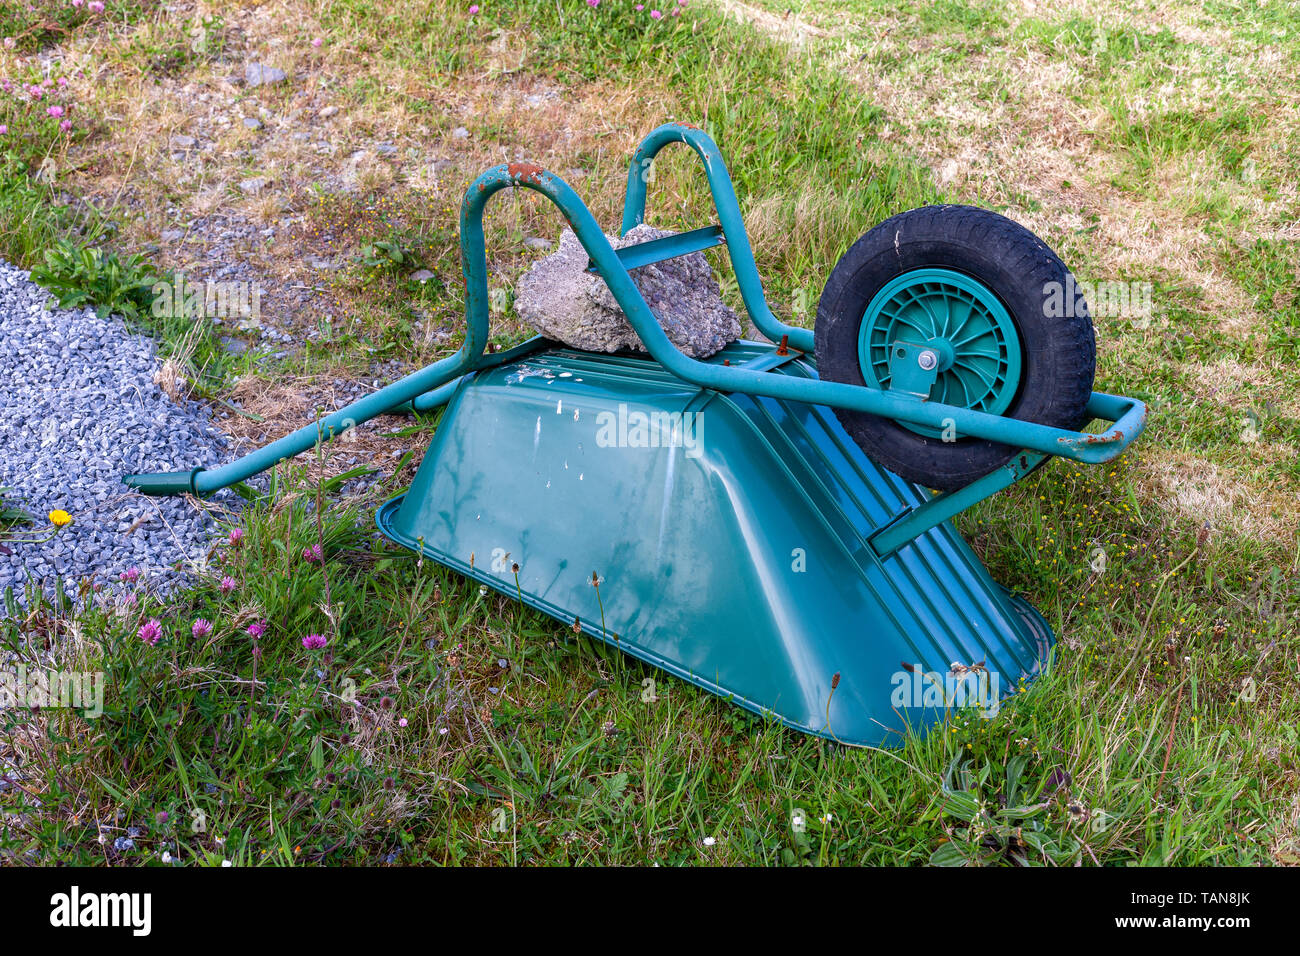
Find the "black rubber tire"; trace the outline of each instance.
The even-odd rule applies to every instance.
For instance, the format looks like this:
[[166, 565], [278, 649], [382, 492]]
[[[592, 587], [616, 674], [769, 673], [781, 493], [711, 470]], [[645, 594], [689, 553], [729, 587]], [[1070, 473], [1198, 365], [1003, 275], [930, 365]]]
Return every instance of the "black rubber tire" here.
[[[859, 330], [868, 305], [879, 289], [902, 273], [929, 266], [957, 270], [986, 285], [1006, 307], [1019, 334], [1023, 354], [1020, 387], [1005, 416], [1070, 429], [1082, 426], [1095, 374], [1095, 335], [1086, 302], [1077, 292], [1074, 308], [1048, 308], [1049, 289], [1075, 289], [1068, 268], [1042, 240], [1014, 221], [982, 208], [957, 205], [936, 205], [914, 209], [892, 217], [862, 236], [839, 260], [819, 299], [815, 328], [816, 359], [821, 379], [865, 386], [858, 353]], [[1021, 449], [980, 439], [962, 438], [948, 442], [914, 432], [890, 419], [837, 408], [835, 413], [851, 437], [876, 463], [913, 482], [940, 490], [958, 489], [1008, 462]]]

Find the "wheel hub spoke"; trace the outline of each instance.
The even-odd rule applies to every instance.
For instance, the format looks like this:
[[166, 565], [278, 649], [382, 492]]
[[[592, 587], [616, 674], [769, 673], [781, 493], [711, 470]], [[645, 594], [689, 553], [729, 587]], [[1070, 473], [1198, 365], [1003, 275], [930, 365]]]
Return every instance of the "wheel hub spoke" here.
[[[859, 336], [859, 360], [867, 385], [887, 390], [893, 378], [890, 368], [891, 346], [896, 342], [924, 345], [940, 356], [939, 370], [929, 396], [934, 401], [1002, 415], [1009, 407], [1019, 387], [1021, 356], [1019, 334], [1009, 313], [988, 287], [959, 271], [936, 267], [912, 270], [895, 278], [878, 292], [866, 309]], [[938, 436], [938, 430], [922, 426], [906, 425], [919, 433]]]

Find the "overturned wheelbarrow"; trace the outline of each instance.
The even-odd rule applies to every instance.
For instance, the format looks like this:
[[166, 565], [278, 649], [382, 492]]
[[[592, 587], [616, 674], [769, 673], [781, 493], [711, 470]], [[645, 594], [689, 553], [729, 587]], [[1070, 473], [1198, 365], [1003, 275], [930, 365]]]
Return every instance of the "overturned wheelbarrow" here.
[[[988, 711], [1040, 670], [1054, 637], [1030, 604], [996, 584], [948, 519], [1025, 476], [1052, 455], [1091, 465], [1115, 459], [1141, 432], [1146, 414], [1141, 401], [1093, 392], [1094, 340], [1085, 302], [1050, 307], [1073, 283], [1060, 259], [1032, 233], [999, 215], [970, 207], [932, 206], [897, 215], [864, 235], [836, 265], [819, 302], [815, 332], [781, 323], [769, 311], [723, 156], [705, 132], [673, 123], [647, 136], [630, 165], [622, 232], [644, 221], [647, 166], [668, 143], [685, 142], [703, 162], [720, 223], [614, 250], [579, 197], [558, 176], [526, 163], [494, 167], [469, 186], [459, 219], [468, 329], [460, 351], [226, 466], [125, 477], [126, 484], [149, 494], [206, 493], [243, 480], [381, 413], [448, 406], [410, 489], [380, 507], [377, 524], [388, 538], [713, 693], [800, 730], [855, 745], [879, 745], [930, 726], [952, 706]], [[539, 337], [503, 352], [487, 353], [489, 309], [482, 216], [487, 199], [507, 186], [537, 190], [559, 207], [650, 354], [580, 352]], [[748, 315], [770, 342], [737, 341], [705, 361], [689, 358], [673, 346], [633, 282], [629, 269], [725, 244]], [[1080, 431], [1092, 420], [1114, 423], [1101, 434]]]

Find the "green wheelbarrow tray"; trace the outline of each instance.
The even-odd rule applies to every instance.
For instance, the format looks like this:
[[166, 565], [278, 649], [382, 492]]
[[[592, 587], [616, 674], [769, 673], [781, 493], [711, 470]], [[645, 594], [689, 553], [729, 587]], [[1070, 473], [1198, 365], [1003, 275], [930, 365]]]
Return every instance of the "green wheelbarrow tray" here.
[[[149, 494], [208, 493], [263, 471], [381, 413], [448, 407], [410, 489], [379, 509], [378, 526], [391, 539], [705, 689], [796, 728], [854, 745], [879, 745], [930, 726], [954, 705], [988, 712], [1041, 668], [1053, 636], [1038, 612], [997, 585], [947, 519], [1025, 475], [1052, 455], [1095, 464], [1117, 457], [1143, 429], [1146, 406], [1136, 400], [1093, 392], [1086, 415], [1113, 424], [1101, 434], [1067, 430], [925, 399], [923, 382], [886, 390], [818, 379], [811, 331], [780, 323], [768, 309], [729, 176], [715, 143], [697, 128], [671, 123], [647, 136], [630, 165], [623, 232], [644, 220], [648, 166], [663, 145], [684, 141], [703, 161], [720, 223], [614, 251], [581, 200], [559, 177], [526, 163], [499, 166], [481, 175], [467, 190], [459, 221], [468, 329], [460, 351], [235, 461], [214, 469], [126, 476], [126, 483]], [[538, 337], [504, 352], [488, 351], [488, 289], [482, 218], [487, 198], [511, 186], [534, 189], [558, 205], [650, 355], [580, 353]], [[737, 342], [707, 361], [691, 359], [674, 347], [630, 278], [631, 268], [720, 245], [726, 246], [749, 317], [771, 343]], [[833, 409], [849, 409], [1023, 449], [1001, 466], [963, 487], [933, 496], [873, 463], [842, 428]]]
[[[466, 379], [453, 396], [411, 487], [378, 510], [377, 525], [392, 540], [588, 633], [674, 675], [795, 728], [853, 744], [880, 745], [907, 727], [919, 731], [941, 718], [948, 703], [996, 709], [999, 698], [1036, 673], [1051, 643], [1051, 631], [1037, 612], [999, 587], [949, 522], [941, 522], [895, 553], [881, 556], [871, 537], [898, 515], [926, 507], [926, 493], [868, 460], [825, 406], [690, 387], [648, 358], [594, 355], [554, 346]], [[711, 360], [803, 381], [817, 380], [811, 361], [790, 355], [775, 363], [772, 347], [740, 341]], [[954, 679], [953, 661], [985, 668]]]

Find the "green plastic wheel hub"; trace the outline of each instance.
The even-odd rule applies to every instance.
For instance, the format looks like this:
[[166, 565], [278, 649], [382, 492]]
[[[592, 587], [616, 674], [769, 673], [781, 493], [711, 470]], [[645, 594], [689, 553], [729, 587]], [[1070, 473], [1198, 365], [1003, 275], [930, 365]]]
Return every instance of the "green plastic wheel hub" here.
[[[859, 362], [867, 386], [883, 390], [892, 388], [898, 370], [890, 365], [905, 353], [909, 362], [920, 360], [922, 369], [936, 371], [928, 396], [931, 401], [1002, 415], [1014, 401], [1020, 382], [1022, 353], [1018, 332], [1006, 307], [986, 286], [965, 274], [944, 267], [909, 270], [886, 284], [869, 302], [859, 333]], [[926, 436], [939, 437], [939, 429], [907, 424], [907, 428]], [[913, 346], [905, 351], [895, 348], [896, 344]]]

